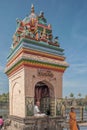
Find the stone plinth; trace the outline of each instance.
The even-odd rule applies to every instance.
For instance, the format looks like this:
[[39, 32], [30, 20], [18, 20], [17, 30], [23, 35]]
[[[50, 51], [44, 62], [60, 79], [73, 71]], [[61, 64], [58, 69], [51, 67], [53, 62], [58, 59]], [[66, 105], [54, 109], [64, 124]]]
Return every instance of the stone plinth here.
[[4, 130], [63, 130], [63, 128], [61, 126], [64, 121], [65, 120], [61, 117], [60, 116], [56, 117], [30, 117], [22, 118], [14, 116], [10, 116], [9, 119], [9, 123], [6, 123], [5, 121], [5, 126]]

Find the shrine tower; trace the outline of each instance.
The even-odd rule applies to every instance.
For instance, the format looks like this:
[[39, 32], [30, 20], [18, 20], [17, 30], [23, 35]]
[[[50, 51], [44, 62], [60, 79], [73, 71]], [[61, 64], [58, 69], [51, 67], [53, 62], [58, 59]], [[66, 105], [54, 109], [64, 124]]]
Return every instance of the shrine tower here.
[[39, 100], [41, 104], [41, 108], [43, 112], [46, 112], [49, 108], [50, 112], [50, 115], [55, 116], [58, 114], [57, 109], [57, 103], [59, 98], [62, 98], [62, 88], [63, 76], [64, 72], [68, 66], [67, 62], [65, 60], [64, 51], [65, 50], [60, 47], [59, 41], [57, 36], [53, 37], [51, 24], [47, 24], [47, 21], [44, 15], [44, 12], [40, 12], [39, 16], [35, 14], [34, 6], [32, 4], [30, 15], [24, 18], [23, 20], [17, 19], [17, 27], [15, 32], [13, 36], [13, 41], [12, 43], [10, 52], [8, 57], [7, 58], [7, 63], [5, 71], [6, 75], [7, 74], [9, 81], [9, 88], [10, 108], [10, 115], [17, 116], [23, 118], [27, 117], [28, 116], [33, 116], [33, 112], [34, 104], [37, 100]]

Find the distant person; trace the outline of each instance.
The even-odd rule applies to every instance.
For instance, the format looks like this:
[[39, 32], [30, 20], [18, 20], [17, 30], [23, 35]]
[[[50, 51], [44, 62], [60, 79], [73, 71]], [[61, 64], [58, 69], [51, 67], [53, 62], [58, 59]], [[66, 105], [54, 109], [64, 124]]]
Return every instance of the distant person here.
[[2, 116], [0, 116], [0, 129], [3, 127], [4, 123]]
[[46, 114], [45, 113], [41, 113], [39, 107], [40, 107], [40, 103], [41, 102], [37, 101], [34, 107], [34, 116], [46, 116]]
[[76, 115], [75, 110], [74, 112], [75, 108], [73, 107], [71, 107], [71, 112], [70, 110], [69, 117], [70, 119], [69, 120], [70, 130], [79, 130], [79, 127], [77, 126]]
[[47, 109], [46, 114], [48, 116], [50, 116], [50, 111], [51, 110]]

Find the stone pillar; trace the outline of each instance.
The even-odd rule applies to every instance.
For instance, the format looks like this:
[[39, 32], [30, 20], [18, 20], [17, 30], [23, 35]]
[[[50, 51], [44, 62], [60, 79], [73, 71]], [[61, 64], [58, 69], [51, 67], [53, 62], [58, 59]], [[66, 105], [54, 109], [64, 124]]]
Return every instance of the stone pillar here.
[[33, 116], [34, 112], [33, 114], [34, 110], [34, 98], [28, 97], [25, 98], [26, 111], [26, 116]]

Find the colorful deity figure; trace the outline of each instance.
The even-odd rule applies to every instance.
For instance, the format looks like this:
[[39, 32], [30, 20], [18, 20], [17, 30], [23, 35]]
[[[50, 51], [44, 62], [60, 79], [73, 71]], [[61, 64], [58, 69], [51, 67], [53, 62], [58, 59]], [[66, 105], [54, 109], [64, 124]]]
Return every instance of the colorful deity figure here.
[[12, 39], [13, 41], [13, 47], [14, 47], [18, 44], [19, 40], [19, 38], [20, 37], [16, 36], [16, 34], [14, 34]]
[[39, 39], [45, 42], [47, 41], [46, 29], [44, 28], [42, 33], [41, 34], [41, 39]]
[[17, 18], [16, 20], [17, 24], [17, 28], [23, 27], [24, 25], [22, 21]]
[[54, 44], [58, 46], [60, 46], [58, 41], [58, 37], [57, 35], [54, 39]]
[[31, 14], [29, 16], [29, 21], [25, 24], [28, 25], [29, 25], [29, 31], [33, 33], [35, 33], [37, 29], [37, 17], [34, 10], [34, 6], [32, 4], [31, 10]]
[[51, 29], [52, 28], [50, 23], [49, 25], [48, 23], [48, 28]]
[[10, 48], [10, 52], [12, 52], [14, 49], [13, 43], [12, 43]]
[[47, 21], [45, 17], [44, 16], [44, 12], [41, 11], [39, 17], [38, 15], [38, 20], [40, 24], [42, 24], [47, 25]]
[[48, 38], [51, 43], [53, 38], [53, 37], [52, 33], [48, 35]]
[[17, 22], [17, 29], [16, 30], [18, 34], [22, 33], [24, 29], [24, 24], [25, 26], [24, 22], [18, 19], [16, 20]]
[[37, 30], [35, 35], [35, 39], [38, 40], [40, 40], [40, 32], [41, 31]]

